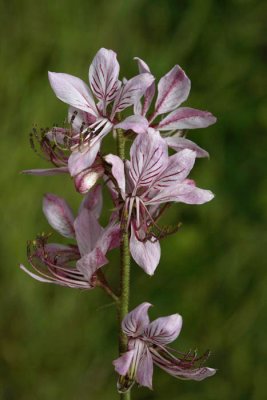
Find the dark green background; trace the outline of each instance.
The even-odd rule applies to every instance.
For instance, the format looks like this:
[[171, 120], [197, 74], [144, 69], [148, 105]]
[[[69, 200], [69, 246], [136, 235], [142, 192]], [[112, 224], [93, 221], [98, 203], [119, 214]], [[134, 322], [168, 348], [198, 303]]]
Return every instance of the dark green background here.
[[[184, 68], [192, 81], [192, 93], [186, 105], [209, 110], [218, 117], [218, 123], [210, 128], [193, 132], [189, 136], [210, 152], [211, 160], [198, 160], [192, 175], [201, 187], [211, 188], [217, 196], [211, 203], [200, 206], [175, 205], [170, 212], [168, 220], [183, 221], [183, 229], [176, 235], [162, 242], [162, 259], [154, 277], [149, 277], [133, 264], [131, 308], [143, 301], [153, 302], [152, 317], [178, 312], [184, 317], [184, 329], [174, 346], [181, 351], [196, 347], [202, 352], [210, 348], [213, 352], [208, 364], [219, 369], [216, 376], [200, 383], [179, 381], [158, 370], [154, 374], [154, 390], [133, 388], [133, 399], [208, 400], [262, 400], [266, 398], [266, 356], [267, 350], [266, 330], [267, 293], [266, 258], [267, 240], [266, 225], [267, 183], [266, 174], [267, 128], [266, 69], [267, 56], [266, 27], [267, 4], [263, 1], [243, 0], [167, 0], [89, 1], [81, 0], [27, 1], [1, 0], [0, 5], [1, 55], [0, 76], [1, 144], [1, 212], [0, 329], [1, 350], [0, 398], [4, 400], [54, 400], [117, 399], [114, 389], [116, 377], [110, 362], [117, 356], [115, 309], [101, 291], [85, 292], [41, 284], [32, 280], [18, 269], [18, 262], [26, 262], [25, 242], [49, 227], [41, 211], [42, 194], [48, 191], [65, 196], [76, 209], [80, 200], [67, 176], [39, 178], [19, 175], [21, 169], [36, 167], [46, 167], [46, 163], [34, 155], [28, 144], [28, 135], [34, 123], [46, 127], [65, 118], [67, 107], [56, 99], [47, 81], [47, 70], [70, 73], [86, 80], [89, 63], [98, 49], [103, 46], [117, 51], [123, 72], [128, 78], [137, 72], [133, 57], [138, 56], [147, 61], [156, 77], [160, 77], [178, 63]], [[118, 272], [118, 256], [115, 252], [108, 270], [115, 276]]]

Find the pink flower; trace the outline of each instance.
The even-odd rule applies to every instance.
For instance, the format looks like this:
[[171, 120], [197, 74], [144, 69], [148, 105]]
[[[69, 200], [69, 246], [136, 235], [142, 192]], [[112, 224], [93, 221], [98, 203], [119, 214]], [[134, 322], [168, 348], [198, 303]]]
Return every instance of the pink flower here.
[[124, 205], [124, 209], [121, 215], [127, 215], [127, 226], [131, 226], [130, 250], [134, 259], [149, 275], [153, 274], [159, 262], [160, 256], [160, 246], [158, 241], [155, 237], [151, 236], [151, 228], [155, 227], [154, 218], [158, 213], [162, 204], [170, 202], [180, 202], [188, 204], [202, 204], [211, 200], [214, 196], [210, 191], [197, 188], [192, 180], [188, 180], [187, 177], [191, 170], [194, 164], [196, 156], [196, 152], [189, 149], [185, 149], [169, 157], [167, 144], [157, 131], [149, 128], [148, 132], [143, 134], [139, 134], [132, 145], [130, 152], [131, 160], [124, 163], [119, 157], [111, 154], [105, 157], [106, 161], [112, 165], [112, 173], [117, 182], [118, 188]]
[[200, 381], [215, 374], [217, 370], [202, 366], [203, 362], [209, 356], [207, 354], [201, 357], [197, 357], [196, 353], [189, 352], [184, 354], [177, 352], [180, 356], [176, 357], [172, 354], [171, 350], [167, 345], [172, 342], [179, 336], [182, 326], [182, 318], [179, 314], [175, 314], [157, 319], [152, 322], [149, 321], [148, 310], [151, 304], [147, 303], [142, 303], [127, 315], [122, 322], [122, 329], [128, 338], [128, 351], [123, 354], [113, 362], [116, 371], [120, 376], [118, 383], [118, 391], [122, 393], [128, 391], [135, 382], [142, 386], [152, 389], [153, 365], [156, 365], [173, 376], [185, 380], [191, 380]]
[[[183, 102], [187, 100], [191, 87], [191, 82], [179, 65], [175, 65], [166, 75], [161, 78], [158, 84], [158, 92], [153, 113], [147, 116], [149, 110], [156, 91], [155, 82], [152, 83], [145, 93], [143, 104], [140, 101], [135, 104], [135, 114], [141, 117], [140, 122], [146, 115], [148, 122], [148, 126], [152, 127], [168, 136], [177, 131], [179, 132], [165, 139], [168, 145], [172, 148], [177, 151], [187, 148], [195, 151], [198, 157], [207, 157], [208, 153], [193, 142], [181, 136], [182, 130], [202, 128], [208, 127], [216, 122], [216, 118], [209, 112], [186, 107], [179, 107]], [[140, 73], [150, 73], [150, 69], [144, 61], [136, 56]], [[162, 115], [166, 115], [157, 122], [154, 122], [157, 117]]]
[[63, 286], [77, 288], [90, 289], [96, 286], [98, 276], [98, 270], [107, 263], [106, 253], [110, 250], [119, 246], [120, 240], [120, 226], [114, 222], [114, 218], [112, 218], [108, 226], [104, 229], [99, 224], [98, 219], [102, 205], [101, 187], [97, 186], [84, 198], [77, 217], [75, 219], [70, 208], [63, 198], [50, 194], [44, 195], [43, 206], [43, 211], [49, 223], [58, 233], [67, 238], [72, 238], [76, 240], [77, 244], [71, 245], [64, 245], [51, 243], [47, 243], [48, 235], [42, 235], [32, 242], [32, 246], [28, 245], [28, 260], [31, 265], [38, 274], [32, 272], [21, 265], [21, 269], [38, 281], [57, 284]]
[[[122, 83], [119, 79], [119, 65], [116, 57], [116, 53], [111, 50], [101, 48], [97, 53], [89, 69], [89, 79], [90, 87], [79, 78], [63, 73], [59, 73], [49, 72], [49, 78], [52, 88], [59, 99], [71, 106], [70, 113], [70, 121], [73, 125], [73, 135], [70, 137], [73, 144], [70, 148], [71, 154], [68, 160], [68, 167], [71, 175], [75, 176], [90, 167], [93, 163], [100, 148], [101, 140], [114, 128], [119, 127], [123, 128], [124, 124], [131, 124], [133, 130], [139, 133], [145, 131], [146, 125], [146, 119], [142, 117], [138, 119], [138, 124], [134, 129], [133, 122], [134, 116], [129, 117], [119, 123], [116, 118], [116, 114], [133, 105], [140, 100], [147, 88], [151, 85], [154, 80], [153, 76], [149, 73], [142, 73]], [[72, 115], [76, 111], [76, 116], [72, 121]]]

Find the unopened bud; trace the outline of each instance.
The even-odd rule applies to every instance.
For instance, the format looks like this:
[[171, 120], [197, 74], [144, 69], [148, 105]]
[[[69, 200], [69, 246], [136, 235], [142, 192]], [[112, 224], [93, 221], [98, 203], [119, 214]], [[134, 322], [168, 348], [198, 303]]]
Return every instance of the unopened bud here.
[[97, 166], [93, 167], [92, 167], [85, 170], [81, 172], [77, 175], [75, 176], [74, 181], [76, 189], [79, 193], [84, 194], [88, 192], [96, 183], [98, 179], [102, 177], [104, 173], [104, 169], [101, 164]]

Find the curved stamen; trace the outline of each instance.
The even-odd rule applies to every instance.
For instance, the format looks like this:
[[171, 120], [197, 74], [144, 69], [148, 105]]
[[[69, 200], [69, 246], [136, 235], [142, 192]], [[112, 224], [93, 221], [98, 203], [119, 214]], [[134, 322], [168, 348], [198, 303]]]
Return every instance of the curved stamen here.
[[134, 203], [136, 199], [134, 198], [136, 197], [131, 197], [127, 199], [126, 202], [128, 201], [129, 206], [127, 206], [128, 210], [127, 209], [128, 215], [126, 228], [128, 231], [131, 220], [131, 218], [133, 210]]

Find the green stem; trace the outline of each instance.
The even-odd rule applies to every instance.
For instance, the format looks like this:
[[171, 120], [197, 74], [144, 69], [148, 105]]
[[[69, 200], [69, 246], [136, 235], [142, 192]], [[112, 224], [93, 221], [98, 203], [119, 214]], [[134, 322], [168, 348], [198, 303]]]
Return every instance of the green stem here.
[[[128, 232], [122, 234], [121, 244], [120, 249], [121, 265], [120, 272], [120, 290], [119, 313], [119, 319], [120, 325], [124, 317], [128, 314], [129, 298], [130, 271], [130, 262], [129, 245]], [[127, 352], [127, 347], [128, 341], [126, 336], [120, 328], [119, 345], [119, 349], [120, 353]]]
[[[128, 312], [129, 302], [130, 278], [130, 260], [129, 241], [128, 230], [125, 231], [124, 223], [122, 223], [123, 230], [121, 239], [120, 250], [120, 293], [118, 307], [119, 329], [120, 329], [119, 338], [119, 350], [120, 354], [126, 352], [128, 343], [127, 337], [121, 329], [121, 325], [122, 321]], [[125, 140], [124, 135], [122, 130], [118, 129], [117, 132], [117, 152], [119, 157], [123, 160], [125, 159]], [[120, 394], [120, 400], [130, 400], [131, 396], [130, 391], [129, 392]]]

